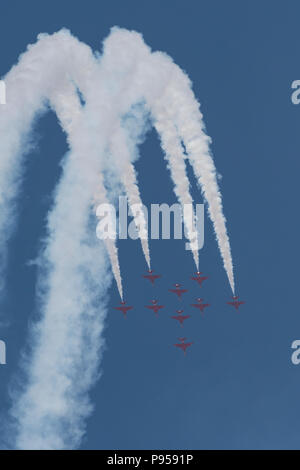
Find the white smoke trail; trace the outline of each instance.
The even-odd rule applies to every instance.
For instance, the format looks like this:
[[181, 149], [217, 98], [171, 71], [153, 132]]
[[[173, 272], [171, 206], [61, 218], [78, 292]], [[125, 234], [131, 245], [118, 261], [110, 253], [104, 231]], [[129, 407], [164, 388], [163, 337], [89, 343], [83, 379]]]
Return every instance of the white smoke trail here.
[[[119, 263], [117, 246], [114, 238], [105, 238], [103, 241], [105, 245], [108, 255], [110, 259], [112, 269], [117, 285], [120, 297], [123, 301], [123, 292], [121, 275]], [[97, 206], [103, 204], [108, 204], [108, 201], [106, 197], [106, 192], [103, 180], [102, 174], [99, 174], [98, 177], [97, 189], [94, 195], [93, 199], [96, 212], [97, 212]]]
[[[219, 247], [231, 288], [234, 293], [234, 284], [232, 260], [230, 246], [226, 228], [226, 221], [223, 213], [221, 197], [218, 187], [215, 167], [209, 149], [210, 138], [204, 133], [204, 124], [198, 103], [191, 89], [191, 84], [185, 73], [164, 53], [152, 53], [144, 43], [140, 35], [120, 29], [115, 29], [111, 35], [106, 41], [107, 56], [115, 59], [115, 65], [120, 62], [125, 69], [123, 49], [121, 44], [126, 44], [126, 50], [134, 51], [135, 57], [139, 57], [139, 65], [134, 76], [130, 75], [130, 80], [126, 81], [127, 89], [124, 84], [125, 104], [124, 111], [133, 103], [145, 99], [150, 112], [154, 120], [154, 124], [158, 129], [165, 152], [168, 159], [176, 194], [181, 203], [185, 200], [188, 204], [192, 203], [184, 163], [184, 156], [179, 142], [183, 141], [186, 151], [208, 206], [208, 211], [213, 224]], [[195, 263], [198, 268], [197, 242], [195, 240], [195, 214], [192, 218], [186, 217], [184, 221], [187, 229], [187, 234], [191, 241]], [[175, 137], [175, 128], [178, 133]]]
[[134, 219], [138, 230], [138, 235], [141, 241], [142, 249], [149, 269], [151, 269], [151, 265], [148, 241], [148, 233], [146, 221], [142, 207], [142, 202], [137, 182], [135, 170], [133, 164], [129, 162], [132, 158], [133, 151], [130, 152], [128, 139], [130, 138], [126, 134], [125, 130], [119, 123], [111, 139], [110, 146], [110, 150], [114, 161], [118, 162], [117, 169], [120, 178], [124, 186], [128, 198], [129, 206], [133, 206], [141, 208], [138, 212], [139, 217]]
[[161, 138], [162, 147], [166, 154], [169, 164], [172, 179], [175, 185], [174, 190], [183, 208], [183, 217], [187, 232], [187, 237], [191, 245], [193, 255], [197, 270], [199, 269], [198, 244], [198, 239], [195, 224], [195, 216], [193, 208], [192, 210], [192, 217], [188, 217], [184, 207], [186, 205], [193, 207], [193, 201], [189, 189], [190, 184], [186, 172], [183, 149], [175, 127], [170, 118], [167, 109], [163, 109], [161, 105], [158, 104], [154, 107], [152, 107], [152, 111], [154, 118], [154, 124], [157, 131]]
[[62, 32], [52, 36], [40, 35], [39, 41], [36, 45], [28, 47], [28, 51], [20, 57], [20, 63], [12, 68], [5, 78], [7, 103], [1, 107], [0, 120], [0, 206], [0, 264], [2, 271], [5, 266], [7, 241], [14, 226], [16, 213], [15, 202], [23, 172], [22, 157], [31, 145], [28, 135], [35, 117], [39, 113], [45, 112], [46, 108], [44, 104], [46, 99], [68, 73], [73, 74], [82, 89], [88, 88], [85, 78], [89, 75], [89, 70], [93, 55], [87, 46], [79, 43], [76, 39]]
[[[151, 54], [150, 48], [146, 46], [140, 34], [117, 28], [114, 28], [112, 33], [105, 42], [104, 55], [103, 61], [109, 69], [114, 70], [114, 77], [122, 73], [117, 68], [120, 63], [125, 70], [130, 70], [129, 77], [123, 81], [123, 92], [122, 100], [119, 104], [120, 108], [119, 114], [124, 115], [133, 104], [146, 100], [150, 112], [154, 119], [154, 124], [158, 132], [169, 163], [172, 178], [175, 184], [174, 191], [183, 207], [186, 204], [192, 204], [192, 199], [189, 192], [189, 183], [186, 173], [182, 147], [172, 120], [173, 116], [169, 116], [168, 109], [169, 104], [161, 100], [170, 81], [170, 60], [161, 54]], [[190, 218], [187, 212], [183, 211], [184, 221], [187, 232], [187, 236], [190, 242], [195, 263], [198, 270], [198, 241], [196, 235], [194, 210]], [[119, 126], [118, 133], [114, 134], [112, 140], [114, 146], [119, 148], [115, 153], [124, 156], [126, 161], [128, 157], [126, 153], [127, 144], [129, 136], [120, 133], [121, 126]], [[140, 233], [143, 249], [148, 265], [150, 265], [150, 256], [148, 261], [148, 243], [146, 246], [146, 235], [141, 235], [146, 233], [145, 222], [142, 211], [138, 211], [141, 216]], [[145, 116], [138, 112], [136, 117], [132, 112], [133, 127], [142, 128], [140, 132], [143, 133], [144, 122]], [[130, 167], [125, 170], [122, 166], [123, 157], [118, 162], [118, 167], [123, 170], [123, 184], [129, 176], [133, 182]], [[133, 186], [126, 191], [129, 196], [135, 194], [136, 203], [141, 204], [140, 196]], [[125, 63], [123, 49], [131, 53], [130, 60], [133, 56], [135, 60], [131, 66]], [[139, 131], [133, 138], [134, 142], [138, 139]]]
[[[101, 174], [101, 160], [98, 152], [88, 152], [89, 130], [85, 119], [81, 119], [79, 129], [77, 121], [79, 110], [75, 94], [66, 88], [65, 79], [57, 76], [62, 67], [58, 51], [63, 55], [63, 46], [70, 40], [71, 46], [76, 41], [64, 32], [51, 38], [43, 38], [21, 59], [20, 63], [6, 78], [8, 89], [16, 101], [11, 100], [6, 109], [6, 121], [2, 120], [3, 127], [7, 126], [7, 134], [2, 134], [6, 152], [1, 154], [3, 194], [11, 196], [4, 204], [8, 214], [12, 212], [11, 203], [18, 187], [10, 185], [18, 175], [20, 149], [18, 130], [22, 128], [24, 135], [36, 111], [40, 108], [45, 93], [50, 97], [62, 124], [69, 133], [68, 139], [74, 148], [64, 166], [64, 175], [57, 192], [55, 208], [49, 218], [49, 242], [45, 255], [46, 262], [49, 266], [47, 279], [41, 282], [41, 290], [46, 292], [42, 299], [44, 313], [42, 321], [37, 324], [32, 335], [33, 357], [27, 368], [28, 382], [26, 389], [16, 396], [12, 414], [18, 422], [16, 448], [69, 448], [78, 445], [84, 431], [83, 420], [90, 411], [90, 405], [86, 395], [87, 390], [96, 377], [102, 344], [101, 335], [106, 310], [104, 297], [109, 281], [106, 264], [101, 248], [87, 237], [89, 210], [93, 194], [98, 186], [97, 175]], [[30, 112], [16, 113], [20, 103], [24, 104], [23, 93], [28, 99]], [[76, 45], [76, 52], [79, 60], [78, 69], [84, 64], [84, 57], [80, 57], [81, 47]], [[52, 77], [50, 65], [58, 70], [56, 76]], [[89, 56], [89, 68], [84, 69], [87, 74], [94, 58]], [[64, 421], [68, 424], [61, 433], [61, 426]], [[23, 88], [17, 102], [18, 87]], [[26, 73], [29, 69], [31, 74], [26, 80]], [[50, 78], [55, 79], [54, 89]], [[53, 62], [54, 55], [58, 63]]]
[[182, 138], [190, 161], [208, 206], [208, 211], [213, 224], [214, 229], [224, 265], [233, 294], [235, 291], [232, 259], [230, 245], [226, 227], [226, 220], [223, 213], [222, 200], [217, 181], [215, 165], [211, 156], [209, 145], [211, 139], [204, 133], [204, 125], [198, 103], [190, 87], [190, 82], [187, 76], [176, 66], [176, 72], [174, 72], [173, 79], [168, 89], [170, 96], [169, 103], [173, 101], [173, 119], [176, 124], [179, 136]]
[[[190, 81], [185, 73], [167, 56], [161, 53], [154, 53], [149, 61], [152, 65], [152, 69], [157, 71], [156, 78], [152, 73], [151, 78], [152, 82], [159, 81], [161, 92], [157, 92], [158, 84], [148, 88], [145, 92], [150, 109], [153, 114], [154, 120], [157, 119], [158, 130], [161, 135], [163, 146], [169, 160], [175, 186], [175, 190], [180, 200], [191, 200], [188, 191], [188, 184], [185, 178], [183, 156], [179, 146], [178, 139], [184, 143], [188, 158], [193, 168], [204, 197], [208, 206], [208, 211], [211, 218], [224, 265], [233, 294], [234, 292], [234, 283], [233, 268], [230, 245], [226, 227], [226, 221], [223, 212], [221, 195], [217, 184], [216, 171], [209, 147], [211, 139], [205, 134], [204, 129], [203, 117], [199, 109], [199, 105], [192, 91]], [[181, 179], [184, 183], [181, 188], [178, 183]], [[177, 131], [177, 140], [175, 136], [174, 125]], [[190, 226], [188, 233], [194, 229]], [[156, 88], [156, 94], [151, 92]], [[159, 119], [161, 114], [164, 119]], [[194, 258], [198, 256], [194, 252]]]
[[[23, 362], [28, 378], [26, 388], [16, 395], [12, 413], [17, 423], [17, 448], [73, 448], [79, 445], [84, 429], [84, 419], [92, 410], [86, 393], [97, 376], [102, 347], [101, 336], [105, 314], [105, 293], [110, 279], [104, 254], [96, 239], [89, 239], [90, 220], [89, 215], [92, 202], [105, 203], [107, 199], [102, 174], [107, 153], [111, 153], [119, 178], [123, 183], [131, 204], [141, 204], [141, 199], [132, 162], [137, 156], [133, 149], [138, 137], [127, 135], [120, 122], [134, 104], [144, 101], [154, 120], [169, 162], [177, 196], [181, 203], [191, 202], [181, 143], [182, 139], [206, 198], [227, 273], [233, 287], [233, 277], [229, 243], [212, 160], [209, 154], [208, 140], [203, 131], [202, 117], [186, 76], [163, 54], [151, 52], [138, 33], [114, 29], [104, 45], [104, 52], [100, 62], [95, 59], [90, 49], [73, 38], [65, 31], [49, 36], [40, 36], [37, 44], [31, 47], [6, 77], [7, 91], [7, 103], [4, 114], [0, 113], [0, 204], [0, 252], [5, 254], [5, 244], [7, 240], [21, 171], [22, 144], [36, 113], [46, 109], [43, 103], [48, 98], [66, 132], [71, 151], [64, 163], [62, 178], [56, 191], [54, 207], [48, 218], [49, 235], [44, 256], [44, 266], [39, 283], [39, 296], [43, 315], [32, 334], [33, 345], [30, 360]], [[116, 244], [112, 242], [106, 245], [121, 297], [123, 293]], [[144, 221], [139, 228], [144, 254], [150, 267], [150, 257]], [[192, 239], [193, 224], [186, 219], [188, 235]], [[86, 102], [82, 108], [77, 95], [78, 88]], [[195, 249], [193, 254], [197, 266], [198, 253]], [[18, 109], [22, 101], [22, 114]]]

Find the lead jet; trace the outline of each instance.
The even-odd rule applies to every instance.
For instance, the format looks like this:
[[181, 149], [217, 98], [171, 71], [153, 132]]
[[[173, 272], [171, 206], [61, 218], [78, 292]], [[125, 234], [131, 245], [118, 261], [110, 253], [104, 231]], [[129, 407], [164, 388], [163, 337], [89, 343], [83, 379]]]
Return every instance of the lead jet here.
[[236, 296], [233, 296], [233, 301], [227, 302], [227, 304], [231, 305], [238, 310], [240, 305], [244, 304], [246, 302], [244, 301], [239, 301], [238, 298], [240, 297]]
[[199, 286], [202, 287], [202, 284], [204, 280], [208, 279], [208, 277], [206, 276], [201, 276], [202, 272], [197, 271], [195, 274], [195, 276], [192, 276], [191, 279], [197, 282], [198, 282]]
[[155, 315], [158, 316], [158, 311], [163, 308], [164, 308], [164, 305], [158, 305], [157, 302], [159, 301], [155, 300], [153, 300], [151, 301], [152, 305], [148, 305], [144, 307], [154, 311]]
[[171, 318], [176, 320], [180, 322], [181, 327], [183, 327], [183, 323], [186, 319], [190, 318], [190, 315], [182, 315], [183, 311], [184, 310], [177, 310], [178, 315], [171, 316]]
[[148, 274], [141, 276], [147, 279], [149, 279], [149, 280], [153, 285], [155, 281], [155, 280], [161, 277], [161, 275], [153, 274], [153, 271], [152, 270], [148, 270]]
[[175, 289], [169, 289], [170, 292], [174, 293], [179, 297], [177, 298], [181, 299], [181, 295], [184, 293], [188, 292], [189, 291], [185, 289], [181, 289], [181, 284], [176, 283], [175, 285], [174, 283]]
[[205, 308], [206, 308], [211, 305], [207, 303], [203, 303], [203, 300], [205, 299], [199, 298], [195, 299], [197, 300], [197, 304], [191, 304], [191, 306], [195, 307], [193, 308], [198, 308], [201, 312], [202, 313], [203, 313]]
[[122, 312], [123, 313], [125, 318], [126, 318], [127, 311], [132, 309], [134, 307], [130, 306], [126, 306], [125, 304], [127, 303], [125, 301], [121, 301], [120, 304], [122, 305], [118, 307], [114, 307], [114, 309], [115, 309]]
[[181, 342], [173, 345], [183, 350], [184, 354], [186, 354], [186, 352], [187, 348], [191, 346], [193, 343], [194, 342], [185, 343], [186, 338], [185, 337], [183, 338], [179, 338], [177, 339]]

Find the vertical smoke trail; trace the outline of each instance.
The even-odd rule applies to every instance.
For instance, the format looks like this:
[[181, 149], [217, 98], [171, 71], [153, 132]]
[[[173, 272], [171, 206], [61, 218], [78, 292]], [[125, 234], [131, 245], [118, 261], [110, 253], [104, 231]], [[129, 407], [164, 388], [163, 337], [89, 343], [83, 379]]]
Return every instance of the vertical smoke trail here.
[[190, 184], [187, 176], [186, 171], [182, 146], [177, 134], [176, 129], [170, 118], [166, 109], [159, 105], [156, 105], [152, 110], [154, 118], [154, 124], [157, 131], [160, 136], [162, 147], [165, 152], [167, 160], [168, 160], [171, 177], [174, 183], [174, 191], [180, 202], [183, 208], [183, 218], [187, 233], [187, 237], [190, 243], [197, 271], [199, 267], [198, 246], [198, 239], [195, 224], [195, 216], [194, 211], [192, 208], [192, 217], [187, 216], [187, 212], [184, 210], [184, 206], [188, 205], [193, 208], [193, 200], [192, 199], [189, 189]]
[[65, 165], [63, 179], [57, 191], [54, 209], [49, 218], [49, 242], [45, 255], [46, 265], [50, 265], [40, 282], [40, 287], [43, 315], [42, 320], [35, 326], [30, 342], [33, 353], [27, 370], [28, 380], [25, 390], [15, 399], [12, 414], [18, 422], [16, 447], [20, 449], [59, 449], [78, 447], [85, 430], [84, 419], [92, 412], [87, 393], [91, 385], [97, 378], [103, 343], [102, 335], [106, 310], [105, 293], [109, 283], [109, 278], [103, 250], [95, 238], [91, 239], [86, 235], [91, 228], [88, 222], [92, 191], [82, 191], [83, 187], [88, 188], [91, 174], [83, 174], [79, 159], [68, 160]]
[[[226, 227], [226, 221], [223, 212], [221, 195], [217, 183], [215, 166], [209, 150], [210, 139], [204, 132], [203, 116], [199, 110], [199, 105], [192, 91], [190, 81], [186, 75], [167, 55], [160, 53], [154, 53], [151, 58], [153, 67], [157, 72], [157, 79], [161, 84], [161, 93], [156, 96], [147, 90], [147, 98], [150, 109], [155, 111], [156, 106], [164, 107], [168, 112], [160, 126], [162, 131], [167, 125], [176, 127], [178, 139], [183, 142], [189, 159], [208, 206], [208, 212], [212, 221], [221, 255], [231, 288], [234, 294], [234, 282], [233, 269], [230, 245]], [[176, 164], [174, 161], [174, 166], [177, 170], [182, 163], [178, 157]], [[151, 75], [151, 80], [155, 81], [155, 77]], [[179, 193], [184, 197], [183, 191]], [[173, 124], [168, 124], [169, 120]]]
[[[72, 146], [72, 130], [74, 132], [74, 126], [78, 126], [78, 122], [82, 114], [82, 108], [77, 94], [75, 85], [69, 80], [65, 79], [64, 83], [61, 83], [58, 90], [55, 89], [49, 97], [50, 102], [55, 111], [65, 133], [66, 131], [68, 143]], [[121, 299], [123, 299], [123, 293], [119, 262], [118, 257], [118, 253], [115, 241], [110, 239], [103, 240], [110, 259], [112, 269]], [[94, 201], [95, 205], [108, 203], [106, 196], [106, 191], [104, 186], [102, 173], [99, 173], [98, 179], [97, 190], [94, 196]]]
[[[165, 134], [161, 137], [164, 147], [167, 140], [170, 148], [167, 152], [167, 157], [172, 159], [172, 176], [179, 200], [191, 202], [188, 189], [189, 185], [185, 176], [184, 161], [180, 142], [183, 141], [189, 159], [208, 205], [208, 211], [213, 224], [224, 265], [231, 287], [234, 293], [234, 283], [231, 253], [221, 198], [217, 183], [215, 166], [209, 150], [210, 138], [204, 133], [204, 126], [198, 103], [191, 89], [190, 81], [186, 75], [166, 54], [157, 52], [151, 54], [151, 50], [145, 45], [141, 36], [137, 33], [115, 28], [105, 42], [104, 59], [114, 73], [122, 78], [123, 94], [119, 108], [119, 114], [125, 113], [132, 104], [139, 102], [144, 98], [151, 114], [155, 117], [157, 110], [161, 113], [163, 118], [157, 123], [160, 127], [160, 132]], [[186, 217], [185, 221], [188, 237], [193, 238], [195, 222]], [[197, 267], [198, 261], [197, 244], [192, 242], [194, 259]], [[122, 75], [119, 67], [123, 67], [128, 75]], [[129, 56], [123, 54], [123, 50], [130, 51]], [[175, 136], [175, 128], [177, 133], [177, 142]]]
[[204, 132], [204, 128], [203, 117], [199, 109], [199, 105], [190, 87], [190, 83], [188, 77], [176, 66], [176, 73], [168, 90], [170, 97], [174, 104], [174, 109], [173, 118], [176, 123], [179, 135], [183, 141], [190, 161], [202, 190], [204, 198], [207, 202], [209, 215], [212, 221], [217, 240], [233, 295], [235, 291], [232, 259], [230, 245], [226, 227], [226, 220], [223, 213], [222, 201], [217, 181], [215, 165], [211, 156], [209, 147], [210, 139]]
[[[28, 384], [26, 390], [16, 397], [12, 414], [18, 422], [16, 447], [20, 449], [51, 449], [72, 448], [78, 445], [84, 432], [83, 419], [91, 412], [91, 406], [87, 398], [87, 391], [97, 376], [98, 365], [103, 343], [101, 338], [106, 310], [103, 294], [106, 290], [109, 282], [104, 254], [96, 239], [92, 240], [87, 236], [89, 228], [89, 212], [93, 189], [97, 182], [94, 165], [87, 157], [86, 165], [82, 165], [82, 156], [73, 151], [65, 163], [63, 178], [57, 190], [54, 209], [49, 217], [49, 241], [44, 257], [45, 269], [48, 276], [42, 275], [39, 286], [43, 293], [42, 302], [44, 314], [31, 336], [31, 342], [34, 353], [28, 369]], [[57, 114], [63, 128], [68, 134], [68, 141], [76, 146], [76, 135], [80, 132], [84, 141], [84, 125], [80, 105], [73, 86], [66, 81], [60, 84], [59, 91], [54, 91], [50, 96], [51, 103]], [[60, 430], [63, 420], [69, 423], [61, 434]], [[49, 394], [50, 389], [52, 397], [49, 401]]]
[[[141, 241], [142, 249], [149, 269], [151, 269], [151, 264], [149, 248], [148, 241], [148, 233], [145, 216], [144, 217], [143, 207], [137, 182], [136, 177], [135, 170], [132, 164], [128, 163], [129, 164], [124, 165], [124, 170], [123, 174], [122, 179], [129, 202], [129, 206], [135, 206], [135, 208], [139, 208], [139, 210], [133, 214], [138, 230], [138, 234]], [[138, 218], [134, 215], [138, 212]]]
[[[110, 36], [106, 39], [104, 51], [105, 55], [103, 61], [109, 69], [113, 69], [117, 76], [121, 72], [116, 70], [117, 64], [121, 64], [126, 71], [130, 69], [129, 78], [125, 79], [123, 74], [123, 94], [119, 114], [125, 113], [133, 105], [146, 99], [148, 110], [154, 119], [154, 124], [157, 129], [168, 160], [172, 178], [175, 186], [174, 191], [183, 207], [186, 204], [192, 204], [192, 199], [189, 190], [189, 183], [186, 173], [182, 146], [172, 119], [168, 112], [169, 103], [160, 100], [166, 95], [165, 91], [168, 87], [172, 70], [170, 72], [170, 62], [164, 54], [151, 54], [150, 48], [145, 44], [141, 35], [135, 32], [114, 28]], [[188, 238], [190, 242], [195, 263], [198, 270], [198, 243], [195, 226], [195, 215], [192, 209], [192, 217], [183, 211], [185, 225]], [[125, 138], [119, 135], [119, 141], [115, 133], [112, 139], [114, 147], [119, 147], [115, 153], [123, 156], [116, 163], [126, 177], [130, 176], [122, 166], [123, 157], [126, 147]], [[138, 112], [136, 117], [132, 111], [133, 121], [136, 127], [143, 126], [144, 115]], [[148, 247], [141, 237], [144, 254], [147, 260]], [[129, 64], [123, 60], [128, 57], [121, 52], [125, 49], [130, 52]], [[135, 68], [129, 66], [132, 57], [136, 59]], [[144, 222], [142, 217], [141, 229], [143, 230]], [[133, 138], [138, 141], [138, 132]], [[133, 194], [129, 189], [128, 194]], [[140, 198], [136, 203], [140, 203]]]
[[[123, 294], [122, 281], [119, 262], [118, 255], [118, 250], [116, 245], [115, 238], [105, 238], [103, 241], [105, 245], [111, 264], [112, 269], [117, 285], [120, 297], [123, 301]], [[97, 206], [104, 204], [109, 204], [106, 196], [106, 192], [103, 180], [103, 176], [100, 172], [98, 176], [97, 190], [94, 195], [93, 199], [94, 201], [94, 207], [97, 214]]]
[[148, 240], [148, 233], [146, 221], [142, 208], [143, 206], [137, 182], [135, 170], [133, 164], [129, 162], [132, 158], [132, 153], [134, 153], [134, 149], [130, 153], [129, 144], [129, 135], [126, 135], [126, 130], [119, 125], [116, 125], [116, 129], [111, 139], [110, 146], [110, 150], [112, 155], [112, 159], [117, 163], [117, 169], [119, 176], [123, 184], [128, 198], [129, 205], [141, 208], [138, 212], [139, 216], [134, 218], [138, 231], [138, 235], [141, 241], [142, 249], [149, 269], [151, 269], [151, 264]]

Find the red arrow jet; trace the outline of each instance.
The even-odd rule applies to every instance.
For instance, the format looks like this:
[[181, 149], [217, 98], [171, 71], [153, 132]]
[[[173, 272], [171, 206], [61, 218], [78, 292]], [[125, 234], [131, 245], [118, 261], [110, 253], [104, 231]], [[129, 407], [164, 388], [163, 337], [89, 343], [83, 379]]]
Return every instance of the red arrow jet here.
[[177, 339], [181, 342], [173, 345], [183, 350], [184, 354], [186, 354], [186, 352], [187, 348], [191, 346], [193, 343], [194, 342], [185, 343], [186, 338], [179, 338]]
[[240, 297], [236, 296], [233, 296], [233, 301], [227, 302], [227, 304], [231, 305], [237, 309], [235, 310], [238, 310], [239, 306], [245, 303], [245, 301], [239, 301], [238, 298]]
[[189, 291], [185, 289], [181, 289], [181, 284], [176, 283], [175, 285], [174, 283], [175, 289], [169, 289], [170, 292], [175, 293], [181, 300], [181, 296], [184, 292], [185, 293]]
[[164, 308], [164, 305], [158, 305], [157, 302], [159, 301], [155, 300], [153, 300], [151, 301], [153, 305], [144, 306], [147, 308], [154, 311], [155, 315], [158, 316], [158, 311], [163, 308]]
[[183, 327], [183, 323], [186, 319], [190, 318], [190, 315], [182, 315], [183, 311], [184, 310], [177, 310], [178, 315], [174, 316], [171, 316], [172, 319], [178, 320], [181, 326], [182, 327]]
[[198, 281], [199, 286], [202, 287], [202, 284], [204, 280], [208, 279], [208, 277], [206, 276], [201, 276], [202, 272], [197, 271], [195, 274], [195, 276], [192, 276], [191, 279], [196, 281], [197, 283]]
[[122, 301], [120, 302], [122, 306], [118, 307], [114, 307], [114, 309], [121, 311], [124, 315], [125, 319], [126, 317], [127, 311], [132, 309], [134, 307], [130, 306], [125, 306], [126, 302], [124, 301]]
[[148, 274], [141, 276], [147, 279], [149, 279], [149, 280], [153, 285], [155, 281], [155, 280], [161, 277], [161, 275], [153, 274], [153, 271], [152, 270], [148, 270]]
[[202, 313], [203, 313], [205, 308], [206, 308], [211, 305], [207, 303], [203, 303], [203, 300], [205, 299], [199, 298], [196, 299], [198, 303], [196, 304], [191, 304], [191, 306], [192, 306], [199, 309], [201, 312]]

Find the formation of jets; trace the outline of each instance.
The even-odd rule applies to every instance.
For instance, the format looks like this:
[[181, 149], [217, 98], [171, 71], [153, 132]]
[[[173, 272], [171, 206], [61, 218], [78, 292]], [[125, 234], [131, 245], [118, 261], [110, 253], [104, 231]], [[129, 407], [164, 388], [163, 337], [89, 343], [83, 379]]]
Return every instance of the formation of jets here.
[[[192, 316], [184, 314], [184, 310], [182, 309], [176, 311], [176, 315], [172, 315], [170, 318], [177, 321], [182, 328], [184, 325], [184, 321], [190, 318]], [[153, 311], [156, 316], [158, 316], [158, 312], [166, 306], [162, 305], [159, 305], [157, 299], [152, 299], [150, 305], [145, 305], [145, 308]], [[204, 303], [204, 298], [197, 298], [195, 303], [191, 304], [191, 306], [199, 310], [203, 315], [205, 309], [211, 305], [208, 303]], [[181, 300], [183, 294], [187, 293], [189, 290], [182, 288], [182, 284], [176, 283], [172, 289], [168, 290], [173, 293]], [[183, 337], [178, 338], [179, 342], [173, 345], [182, 350], [186, 354], [187, 348], [191, 346], [194, 342], [185, 342], [187, 338]], [[201, 288], [203, 282], [208, 279], [208, 276], [203, 276], [201, 271], [197, 271], [194, 276], [191, 276], [191, 280], [196, 281]], [[155, 281], [162, 276], [150, 270], [142, 277], [147, 279], [154, 285]], [[133, 309], [133, 306], [127, 306], [125, 300], [120, 302], [121, 305], [117, 307], [113, 307], [117, 310], [122, 312], [125, 318], [129, 310]], [[233, 296], [231, 301], [227, 302], [227, 304], [233, 306], [237, 311], [245, 301], [238, 300], [239, 296]]]

